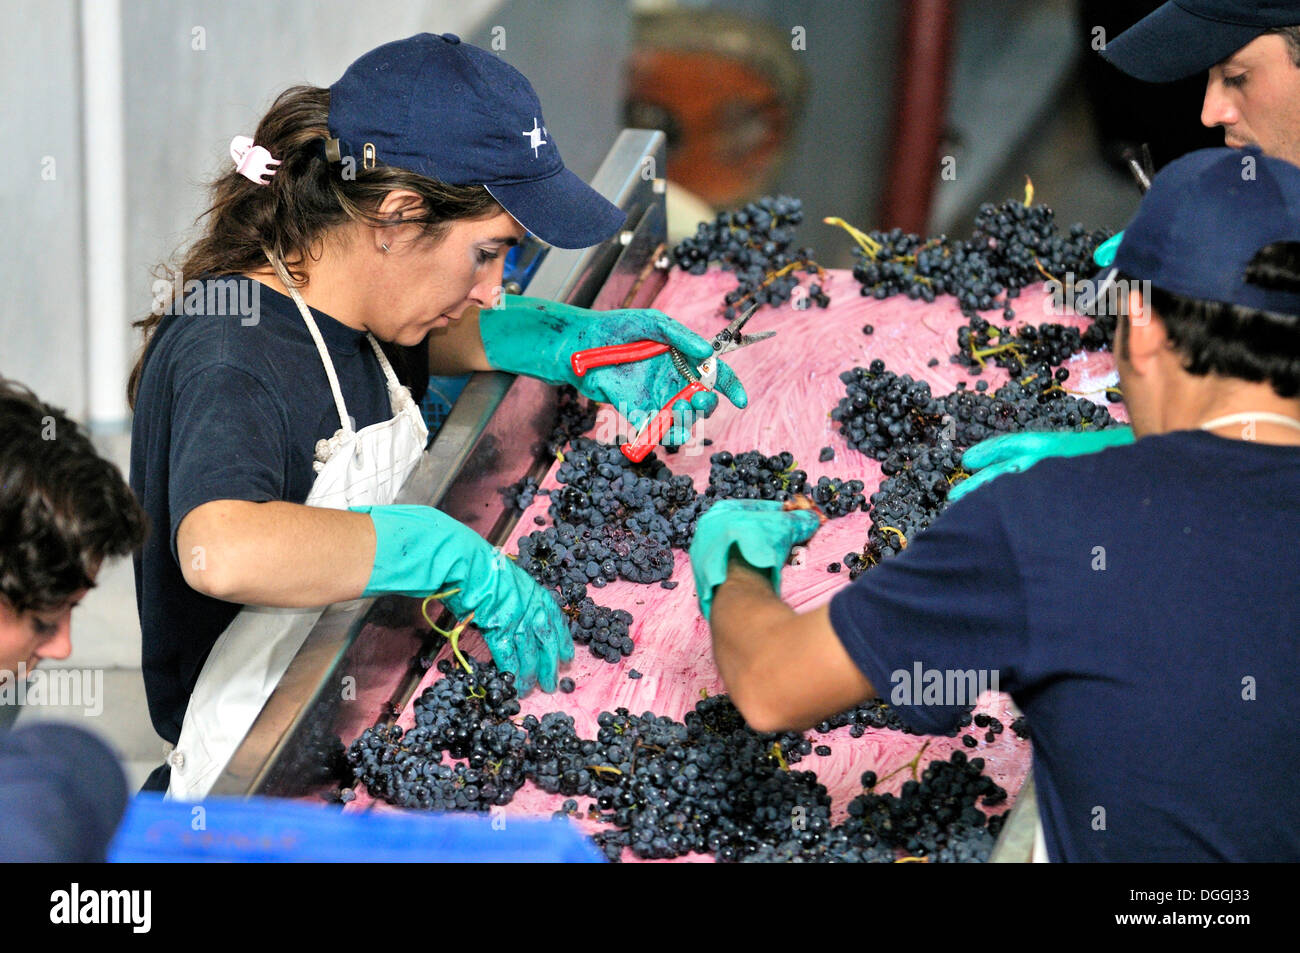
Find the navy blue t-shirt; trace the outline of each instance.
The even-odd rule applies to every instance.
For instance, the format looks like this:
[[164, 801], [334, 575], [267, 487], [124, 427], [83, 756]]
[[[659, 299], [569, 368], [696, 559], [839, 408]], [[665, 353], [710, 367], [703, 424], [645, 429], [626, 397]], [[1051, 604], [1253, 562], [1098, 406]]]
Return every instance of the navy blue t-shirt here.
[[[333, 436], [341, 424], [321, 358], [294, 301], [259, 283], [256, 320], [239, 315], [182, 314], [165, 316], [150, 343], [135, 408], [129, 483], [149, 516], [154, 531], [134, 558], [137, 601], [142, 630], [142, 665], [151, 719], [161, 738], [176, 743], [190, 695], [212, 645], [242, 607], [206, 596], [186, 585], [179, 560], [195, 556], [176, 552], [176, 533], [183, 518], [199, 505], [218, 500], [305, 502], [316, 477], [312, 464], [317, 440]], [[313, 314], [332, 359], [349, 415], [358, 430], [392, 416], [383, 372], [364, 332], [356, 331], [313, 309]]]
[[102, 861], [127, 805], [127, 783], [113, 751], [94, 735], [70, 725], [52, 723], [31, 725], [0, 736], [0, 856], [0, 863], [31, 862], [84, 863]]
[[[1003, 477], [955, 503], [902, 553], [870, 570], [831, 600], [831, 622], [847, 651], [883, 698], [905, 681], [895, 672], [992, 670], [1028, 718], [1040, 814], [1051, 860], [1166, 861], [1175, 860], [1300, 861], [1300, 730], [1300, 449], [1225, 439], [1195, 430], [1143, 438], [1132, 445], [1081, 457], [1043, 461], [1024, 473]], [[959, 709], [917, 703], [897, 710], [918, 731], [938, 734], [955, 727]]]

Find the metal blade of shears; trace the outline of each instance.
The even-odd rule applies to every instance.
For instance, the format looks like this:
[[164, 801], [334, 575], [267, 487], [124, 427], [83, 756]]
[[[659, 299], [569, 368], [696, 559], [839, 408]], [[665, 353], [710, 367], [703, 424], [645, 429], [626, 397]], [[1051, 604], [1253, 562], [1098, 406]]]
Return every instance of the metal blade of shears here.
[[1122, 155], [1129, 169], [1133, 176], [1141, 194], [1145, 194], [1149, 190], [1154, 173], [1149, 146], [1143, 143], [1140, 153], [1131, 147], [1125, 148]]
[[714, 357], [734, 351], [768, 339], [774, 336], [778, 332], [772, 331], [766, 331], [755, 334], [739, 336], [733, 341], [723, 345], [715, 351]]
[[727, 345], [740, 340], [740, 332], [743, 327], [758, 309], [759, 305], [755, 303], [733, 319], [728, 325], [713, 338], [712, 345], [715, 353], [721, 353]]

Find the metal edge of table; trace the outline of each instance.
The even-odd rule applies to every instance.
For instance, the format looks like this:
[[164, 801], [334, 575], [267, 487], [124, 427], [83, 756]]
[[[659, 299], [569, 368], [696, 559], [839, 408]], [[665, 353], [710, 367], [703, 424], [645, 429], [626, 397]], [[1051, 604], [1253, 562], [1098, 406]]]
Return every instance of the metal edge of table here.
[[989, 859], [989, 863], [1032, 863], [1039, 817], [1033, 772], [1031, 767], [1027, 772], [1016, 797], [1016, 802], [1009, 811]]
[[[340, 720], [347, 720], [345, 739], [401, 709], [400, 688], [418, 681], [430, 630], [420, 615], [420, 601], [399, 596], [336, 604], [325, 609], [210, 792], [214, 795], [254, 795], [300, 796], [332, 783], [341, 753]], [[537, 464], [554, 412], [555, 390], [541, 382], [490, 371], [473, 375], [429, 448], [399, 493], [398, 502], [438, 506], [486, 535], [494, 529], [501, 543], [515, 520], [503, 520], [504, 505], [497, 491]], [[657, 287], [639, 287], [648, 270], [663, 248], [665, 229], [663, 180], [652, 173], [665, 167], [665, 136], [655, 130], [623, 130], [590, 184], [629, 215], [623, 231], [602, 245], [580, 250], [549, 249], [528, 287], [528, 294], [585, 306], [618, 306], [596, 301], [612, 276], [629, 287], [619, 301], [645, 304]], [[384, 684], [371, 681], [376, 672], [387, 678], [396, 667], [397, 677]], [[366, 628], [381, 630], [382, 635], [360, 640]]]

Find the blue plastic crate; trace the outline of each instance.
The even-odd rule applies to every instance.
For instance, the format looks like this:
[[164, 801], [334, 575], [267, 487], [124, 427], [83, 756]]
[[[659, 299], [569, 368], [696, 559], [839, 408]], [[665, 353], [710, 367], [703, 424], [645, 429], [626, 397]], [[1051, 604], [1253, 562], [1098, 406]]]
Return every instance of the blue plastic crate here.
[[135, 796], [108, 852], [109, 862], [477, 862], [604, 862], [603, 854], [566, 819], [540, 820], [497, 814], [487, 816], [384, 811], [344, 812], [337, 808], [272, 798], [211, 798], [199, 804], [168, 801], [153, 793]]

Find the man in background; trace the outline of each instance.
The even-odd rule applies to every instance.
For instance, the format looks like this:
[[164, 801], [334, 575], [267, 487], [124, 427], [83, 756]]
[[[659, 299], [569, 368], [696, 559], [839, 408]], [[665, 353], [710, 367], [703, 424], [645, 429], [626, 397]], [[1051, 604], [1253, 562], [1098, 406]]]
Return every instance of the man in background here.
[[[1274, 0], [1264, 3], [1241, 0], [1174, 0], [1163, 5], [1106, 44], [1100, 55], [1128, 75], [1150, 83], [1169, 83], [1207, 74], [1200, 122], [1208, 128], [1223, 128], [1224, 144], [1232, 148], [1256, 147], [1266, 154], [1300, 165], [1300, 0]], [[1133, 441], [1130, 428], [1115, 428], [1095, 433], [1060, 432], [1007, 434], [985, 441], [965, 453], [962, 464], [975, 475], [955, 487], [950, 499], [956, 500], [1005, 473], [1020, 472], [1049, 457], [1077, 456]]]
[[1169, 83], [1207, 73], [1201, 123], [1208, 128], [1222, 127], [1227, 147], [1238, 148], [1254, 145], [1267, 154], [1300, 164], [1300, 0], [1275, 0], [1265, 3], [1242, 0], [1176, 0], [1165, 4], [1108, 43], [1100, 52], [1107, 61], [1134, 78], [1153, 83]]

